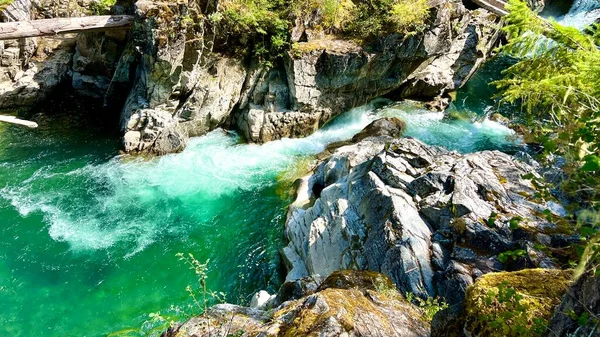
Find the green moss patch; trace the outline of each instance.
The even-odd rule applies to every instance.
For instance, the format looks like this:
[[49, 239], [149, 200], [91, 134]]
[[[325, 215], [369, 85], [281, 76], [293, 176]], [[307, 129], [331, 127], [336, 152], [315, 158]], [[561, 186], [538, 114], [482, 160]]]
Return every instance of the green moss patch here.
[[489, 273], [479, 278], [475, 284], [468, 288], [466, 299], [466, 329], [474, 335], [494, 337], [529, 336], [539, 336], [543, 335], [554, 307], [560, 303], [561, 298], [565, 293], [572, 279], [572, 271], [566, 270], [529, 269], [516, 272]]

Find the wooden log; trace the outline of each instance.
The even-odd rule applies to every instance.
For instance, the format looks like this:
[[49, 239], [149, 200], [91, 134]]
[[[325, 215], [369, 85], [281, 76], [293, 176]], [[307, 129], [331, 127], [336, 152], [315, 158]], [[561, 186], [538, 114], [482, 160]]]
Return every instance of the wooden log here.
[[475, 4], [499, 16], [504, 16], [508, 14], [508, 12], [505, 8], [506, 4], [506, 2], [501, 0], [472, 0]]
[[36, 122], [19, 119], [13, 116], [1, 115], [0, 116], [0, 122], [4, 122], [17, 125], [24, 126], [31, 128], [36, 128], [39, 126]]
[[126, 29], [130, 28], [134, 20], [134, 16], [124, 15], [116, 15], [114, 16], [96, 16], [65, 18], [59, 18], [25, 21], [21, 21], [0, 23], [0, 40], [15, 39], [43, 36], [49, 36], [66, 33], [75, 33], [87, 31], [102, 31], [118, 29]]

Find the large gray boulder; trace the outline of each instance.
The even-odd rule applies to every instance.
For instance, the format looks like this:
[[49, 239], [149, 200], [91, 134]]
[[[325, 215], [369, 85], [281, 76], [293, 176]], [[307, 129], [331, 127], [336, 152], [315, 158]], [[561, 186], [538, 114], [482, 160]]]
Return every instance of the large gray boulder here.
[[[555, 268], [555, 264], [534, 244], [548, 245], [559, 228], [541, 215], [547, 212], [548, 207], [543, 200], [534, 197], [539, 190], [530, 179], [541, 179], [533, 168], [499, 151], [486, 151], [465, 155], [426, 145], [416, 139], [384, 137], [367, 138], [355, 144], [340, 147], [317, 167], [299, 194], [309, 200], [298, 200], [291, 206], [286, 224], [286, 235], [290, 242], [283, 252], [288, 269], [288, 281], [315, 274], [326, 276], [336, 270], [351, 269], [373, 270], [388, 275], [402, 292], [410, 292], [422, 297], [439, 295], [452, 305], [463, 303], [465, 289], [479, 276], [494, 271], [532, 267]], [[498, 257], [503, 253], [522, 249], [521, 256], [512, 260]]]
[[[160, 4], [148, 1], [139, 1], [135, 4], [137, 20], [134, 30], [132, 42], [126, 51], [136, 55], [136, 64], [124, 59], [120, 64], [136, 67], [133, 87], [130, 91], [121, 113], [121, 126], [124, 136], [124, 148], [126, 152], [148, 152], [161, 154], [178, 151], [184, 148], [188, 137], [202, 135], [224, 124], [239, 100], [246, 77], [246, 69], [241, 59], [213, 53], [210, 30], [202, 17], [209, 16], [210, 12], [202, 12], [205, 7], [193, 2], [190, 6], [179, 3]], [[184, 18], [193, 16], [199, 25], [189, 26]], [[162, 6], [169, 6], [166, 12]]]

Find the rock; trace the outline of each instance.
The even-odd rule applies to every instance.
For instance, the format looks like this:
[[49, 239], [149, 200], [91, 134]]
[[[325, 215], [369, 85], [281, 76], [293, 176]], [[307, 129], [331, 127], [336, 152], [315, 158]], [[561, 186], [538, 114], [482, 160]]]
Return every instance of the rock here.
[[[283, 68], [270, 71], [288, 75], [285, 81], [278, 77], [279, 83], [287, 85], [288, 89], [283, 95], [289, 95], [288, 104], [273, 108], [258, 100], [252, 100], [253, 106], [242, 106], [236, 119], [238, 127], [247, 139], [257, 142], [264, 142], [284, 137], [301, 137], [313, 132], [341, 112], [366, 103], [376, 97], [388, 94], [397, 98], [434, 98], [461, 87], [483, 61], [496, 44], [498, 27], [494, 16], [485, 11], [470, 12], [458, 1], [442, 1], [433, 10], [434, 22], [421, 33], [407, 37], [394, 34], [383, 36], [372, 45], [362, 48], [334, 38], [308, 37], [306, 26], [297, 22], [293, 37], [300, 39], [299, 34], [307, 36], [308, 41], [296, 43], [295, 50], [286, 56]], [[263, 91], [269, 86], [260, 83], [271, 82], [272, 75], [260, 78], [259, 85], [254, 86], [254, 91]], [[257, 110], [265, 111], [260, 118], [253, 118], [258, 115]], [[310, 23], [319, 18], [310, 18]], [[440, 104], [448, 104], [440, 100]]]
[[[534, 247], [540, 235], [548, 235], [549, 241], [557, 228], [540, 215], [546, 208], [546, 204], [532, 199], [537, 190], [530, 180], [522, 179], [529, 174], [540, 178], [533, 168], [501, 152], [487, 151], [463, 155], [436, 147], [428, 146], [415, 139], [381, 136], [366, 138], [356, 144], [344, 145], [336, 149], [318, 165], [309, 179], [303, 199], [309, 198], [311, 202], [294, 203], [290, 208], [286, 225], [286, 235], [290, 243], [283, 251], [290, 272], [287, 281], [315, 274], [327, 276], [338, 270], [347, 269], [371, 270], [388, 275], [401, 292], [410, 292], [422, 297], [439, 295], [452, 306], [458, 306], [464, 299], [466, 288], [482, 275], [508, 268], [529, 268], [533, 267], [556, 268], [555, 263]], [[525, 251], [527, 256], [523, 265], [514, 264], [509, 258], [500, 263], [499, 254], [518, 249]], [[519, 224], [522, 235], [511, 229], [510, 221], [516, 217], [522, 219]]]
[[504, 116], [499, 113], [494, 113], [488, 118], [492, 121], [494, 121], [501, 124], [505, 126], [509, 126], [511, 122], [508, 118]]
[[[387, 288], [392, 283], [386, 276], [370, 273], [366, 276], [359, 272], [344, 272], [344, 276], [335, 280], [325, 280], [319, 291], [296, 300], [286, 302], [269, 312], [230, 305], [218, 305], [210, 309], [206, 315], [194, 318], [164, 333], [163, 337], [181, 337], [224, 336], [234, 333], [244, 336], [357, 336], [423, 337], [429, 336], [429, 324], [424, 320], [423, 313], [407, 301], [393, 288]], [[363, 280], [358, 283], [362, 285], [364, 280], [380, 281], [365, 289], [356, 288], [343, 280]]]
[[321, 284], [323, 282], [324, 278], [318, 275], [315, 275], [297, 279], [290, 281], [286, 281], [280, 288], [278, 292], [274, 302], [278, 304], [291, 300], [296, 300], [305, 296], [315, 293]]
[[68, 80], [68, 72], [70, 68], [71, 60], [73, 54], [71, 50], [59, 50], [49, 59], [38, 66], [34, 65], [25, 71], [13, 82], [12, 80], [0, 82], [0, 107], [5, 108], [13, 108], [24, 107], [28, 108], [47, 99], [49, 94], [58, 86]]
[[271, 295], [267, 292], [263, 290], [261, 290], [254, 295], [250, 303], [250, 308], [257, 309], [266, 309], [270, 302], [274, 301], [274, 300], [276, 296], [275, 295]]
[[572, 271], [536, 269], [528, 269], [516, 272], [490, 273], [479, 278], [475, 284], [467, 290], [465, 320], [464, 329], [466, 334], [472, 336], [516, 336], [533, 335], [535, 331], [545, 331], [547, 322], [550, 317], [555, 306], [559, 304], [571, 281]]
[[[135, 3], [137, 23], [134, 27], [132, 42], [125, 51], [125, 55], [135, 55], [138, 60], [136, 65], [128, 58], [122, 58], [116, 69], [124, 68], [116, 74], [128, 74], [123, 70], [135, 68], [134, 83], [122, 109], [121, 118], [121, 128], [124, 135], [132, 131], [143, 133], [137, 145], [124, 140], [125, 152], [148, 152], [160, 154], [181, 150], [185, 145], [188, 137], [202, 135], [226, 123], [230, 114], [238, 102], [246, 79], [246, 68], [244, 62], [238, 58], [212, 53], [212, 44], [204, 18], [209, 16], [210, 12], [202, 12], [198, 4], [169, 3], [167, 11], [161, 4], [148, 1], [139, 1]], [[139, 123], [150, 110], [155, 117], [150, 124]], [[189, 27], [184, 18], [195, 18], [199, 24]]]
[[586, 266], [586, 271], [567, 289], [566, 294], [562, 297], [562, 301], [553, 313], [547, 329], [557, 336], [596, 336], [598, 333], [598, 323], [597, 318], [600, 314], [600, 278], [595, 271], [594, 261], [590, 261]]
[[409, 97], [424, 98], [440, 96], [444, 93], [458, 89], [463, 85], [486, 59], [486, 57], [494, 47], [497, 39], [499, 25], [494, 22], [493, 15], [486, 11], [467, 11], [461, 3], [453, 3], [452, 10], [440, 9], [435, 24], [433, 31], [444, 34], [448, 34], [451, 42], [448, 50], [435, 58], [410, 75], [407, 81], [399, 90], [398, 97]]
[[352, 140], [354, 142], [358, 142], [364, 139], [371, 137], [388, 136], [394, 138], [400, 138], [406, 130], [406, 123], [399, 119], [400, 118], [393, 117], [389, 118], [385, 118], [379, 119], [371, 123], [360, 132], [353, 137]]
[[76, 1], [68, 0], [32, 0], [33, 7], [32, 10], [32, 16], [36, 19], [42, 19], [62, 17], [79, 17], [88, 15], [92, 15], [92, 3], [97, 0], [80, 0]]

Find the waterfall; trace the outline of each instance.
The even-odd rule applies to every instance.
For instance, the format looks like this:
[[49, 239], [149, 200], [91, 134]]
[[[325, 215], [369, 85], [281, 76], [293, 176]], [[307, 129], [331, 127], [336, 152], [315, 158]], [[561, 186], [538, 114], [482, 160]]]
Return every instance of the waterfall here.
[[571, 8], [568, 13], [560, 17], [556, 18], [557, 22], [562, 25], [576, 28], [580, 30], [590, 25], [596, 21], [600, 16], [600, 1], [596, 0], [575, 0]]

